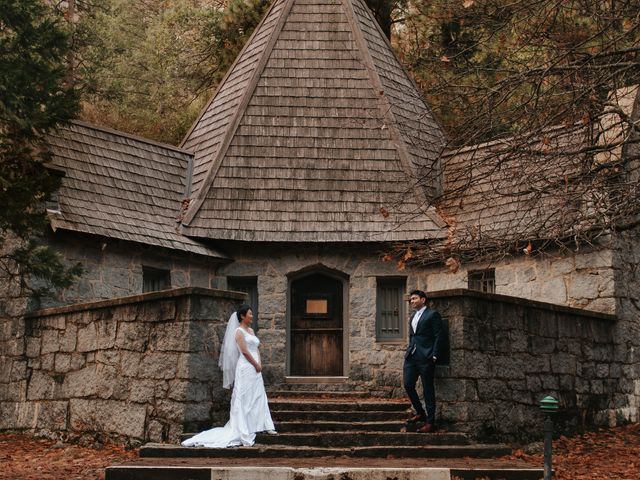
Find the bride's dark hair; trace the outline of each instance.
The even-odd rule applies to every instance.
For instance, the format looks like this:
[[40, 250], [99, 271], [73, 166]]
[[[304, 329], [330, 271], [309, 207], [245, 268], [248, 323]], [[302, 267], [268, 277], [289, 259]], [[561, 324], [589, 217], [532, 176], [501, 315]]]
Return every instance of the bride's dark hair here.
[[236, 313], [237, 313], [239, 323], [242, 319], [242, 317], [245, 317], [248, 311], [253, 309], [252, 308], [252, 307], [248, 305], [244, 304], [239, 307]]

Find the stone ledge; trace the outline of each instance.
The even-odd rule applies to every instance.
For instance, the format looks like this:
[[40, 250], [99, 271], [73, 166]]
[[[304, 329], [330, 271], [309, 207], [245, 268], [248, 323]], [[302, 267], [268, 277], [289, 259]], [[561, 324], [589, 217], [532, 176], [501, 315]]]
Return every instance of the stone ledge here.
[[294, 480], [298, 479], [315, 480], [332, 480], [338, 478], [357, 480], [386, 480], [392, 478], [400, 478], [404, 480], [451, 480], [450, 469], [446, 468], [342, 468], [321, 467], [309, 468], [275, 467], [187, 467], [171, 465], [158, 466], [123, 465], [107, 467], [105, 474], [106, 480], [152, 480], [162, 478], [181, 480], [208, 480], [212, 478], [223, 478], [227, 480]]
[[436, 299], [444, 299], [458, 297], [468, 297], [491, 301], [518, 305], [526, 307], [569, 314], [584, 317], [589, 317], [608, 322], [616, 322], [617, 318], [615, 315], [559, 305], [550, 303], [498, 294], [493, 294], [465, 289], [452, 289], [430, 292], [426, 292], [428, 301]]
[[92, 310], [145, 302], [156, 301], [195, 295], [216, 298], [227, 298], [241, 300], [246, 298], [246, 294], [240, 292], [200, 287], [184, 287], [129, 296], [116, 298], [49, 308], [37, 310], [25, 314], [25, 319], [31, 319], [63, 314]]
[[347, 376], [285, 376], [284, 381], [285, 384], [325, 384], [348, 383], [349, 377]]

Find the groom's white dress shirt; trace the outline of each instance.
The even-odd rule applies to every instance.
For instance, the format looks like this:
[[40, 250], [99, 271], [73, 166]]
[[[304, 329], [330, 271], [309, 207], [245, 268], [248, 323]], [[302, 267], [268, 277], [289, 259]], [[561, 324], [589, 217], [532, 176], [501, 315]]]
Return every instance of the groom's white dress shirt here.
[[416, 312], [412, 318], [412, 319], [411, 323], [414, 334], [416, 331], [417, 325], [420, 318], [422, 314], [426, 309], [426, 306], [423, 306], [422, 308], [417, 311]]

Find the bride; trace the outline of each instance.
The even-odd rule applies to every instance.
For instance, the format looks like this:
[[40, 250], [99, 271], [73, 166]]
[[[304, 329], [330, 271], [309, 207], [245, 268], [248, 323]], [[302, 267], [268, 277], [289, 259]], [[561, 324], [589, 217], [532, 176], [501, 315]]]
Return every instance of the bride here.
[[256, 433], [264, 431], [275, 435], [274, 425], [270, 413], [262, 376], [262, 369], [258, 348], [260, 342], [250, 327], [253, 317], [252, 308], [243, 305], [230, 317], [222, 344], [219, 363], [223, 373], [223, 387], [228, 389], [233, 386], [230, 411], [230, 419], [224, 427], [219, 427], [204, 431], [182, 442], [183, 446], [222, 448], [237, 446], [250, 446], [254, 444]]

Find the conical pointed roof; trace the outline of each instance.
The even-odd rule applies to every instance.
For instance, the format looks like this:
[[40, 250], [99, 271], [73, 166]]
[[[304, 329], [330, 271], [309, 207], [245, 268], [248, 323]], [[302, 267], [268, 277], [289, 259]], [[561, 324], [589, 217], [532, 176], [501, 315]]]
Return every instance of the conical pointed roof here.
[[441, 130], [362, 0], [276, 0], [183, 142], [183, 147], [196, 153], [192, 172], [191, 203], [183, 224], [184, 234], [205, 238], [256, 241], [332, 242], [412, 240], [444, 236], [444, 223], [433, 210], [425, 208], [426, 198], [438, 189], [440, 172], [439, 156], [444, 142]]

